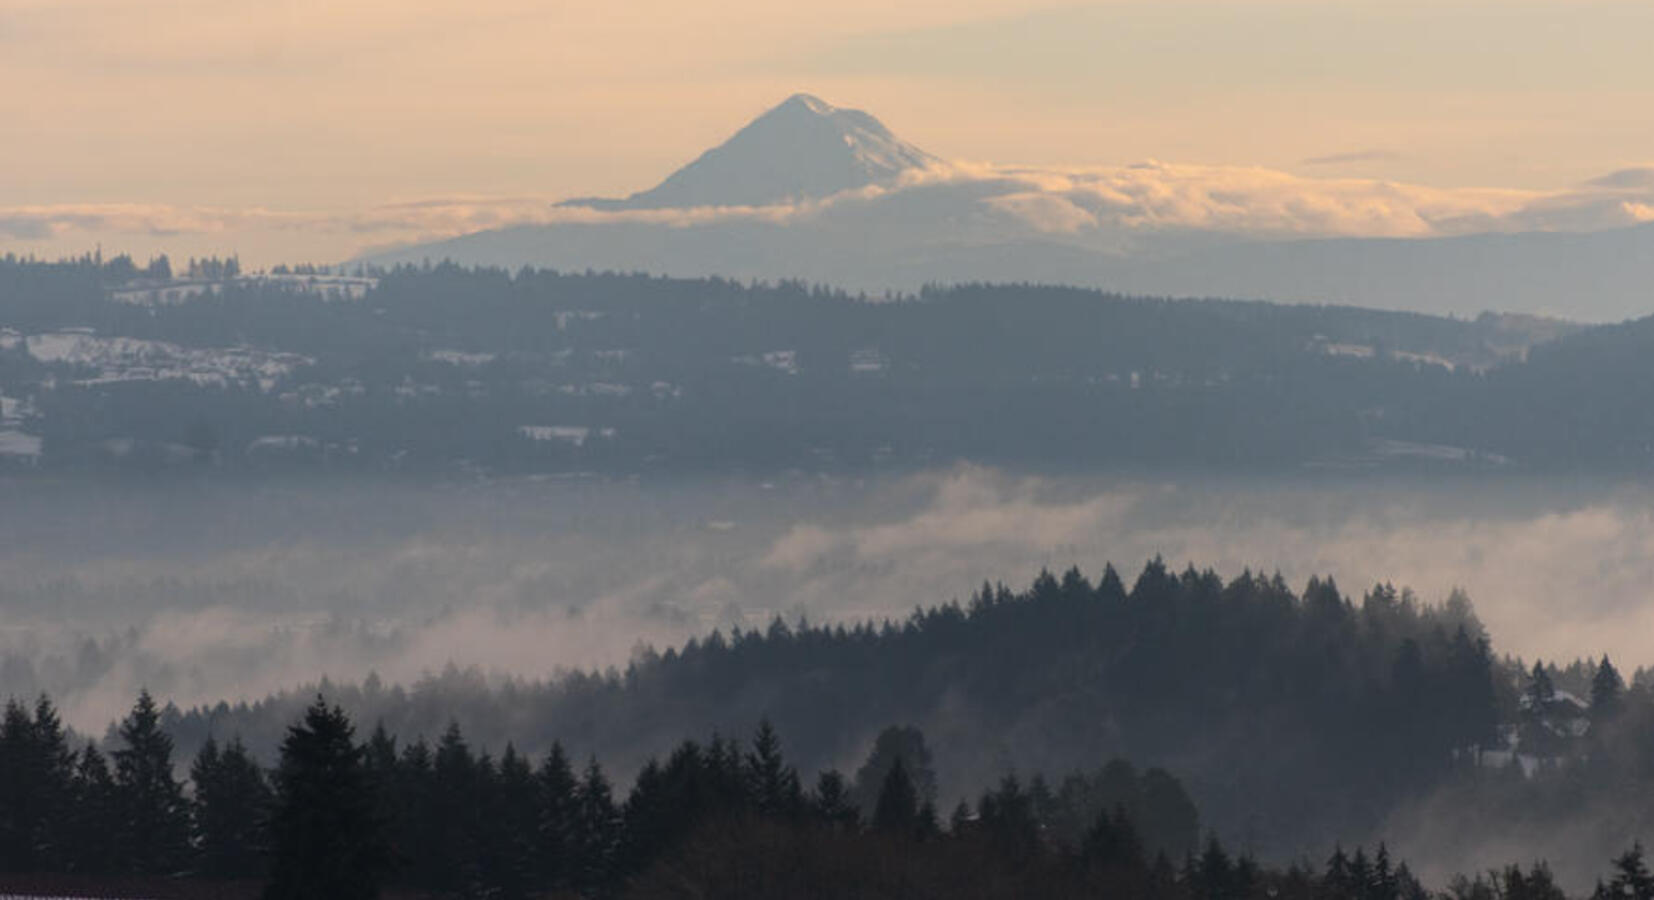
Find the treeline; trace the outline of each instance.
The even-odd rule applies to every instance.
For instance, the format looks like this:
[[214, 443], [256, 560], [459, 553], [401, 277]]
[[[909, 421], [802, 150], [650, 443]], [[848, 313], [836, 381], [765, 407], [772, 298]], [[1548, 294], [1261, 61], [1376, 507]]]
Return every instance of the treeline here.
[[[451, 715], [482, 744], [541, 752], [557, 739], [630, 775], [684, 734], [745, 733], [766, 717], [789, 739], [793, 754], [807, 770], [854, 760], [886, 723], [914, 723], [933, 739], [940, 791], [950, 801], [1007, 771], [1068, 772], [1117, 756], [1179, 772], [1210, 825], [1274, 859], [1327, 852], [1334, 840], [1369, 841], [1394, 806], [1477, 764], [1472, 749], [1500, 743], [1499, 724], [1514, 715], [1517, 691], [1491, 650], [1466, 597], [1433, 606], [1385, 584], [1352, 598], [1318, 577], [1297, 593], [1278, 576], [1247, 572], [1226, 582], [1210, 570], [1174, 570], [1156, 558], [1128, 585], [1111, 565], [1094, 581], [1077, 570], [1042, 574], [1022, 592], [990, 584], [969, 599], [918, 611], [902, 622], [821, 625], [775, 621], [767, 628], [717, 632], [667, 650], [641, 649], [623, 671], [572, 673], [548, 682], [491, 684], [478, 675], [456, 671], [413, 686], [327, 684], [325, 691], [360, 721], [383, 721], [397, 735], [440, 735]], [[168, 729], [192, 750], [210, 734], [240, 733], [253, 747], [268, 751], [314, 689], [251, 703], [189, 710], [169, 719]]]
[[[220, 882], [222, 896], [251, 896], [256, 883], [267, 900], [370, 900], [390, 885], [402, 895], [458, 898], [758, 896], [884, 898], [1133, 897], [1157, 900], [1424, 900], [1431, 894], [1384, 848], [1334, 851], [1323, 866], [1267, 867], [1210, 837], [1196, 847], [1194, 810], [1171, 775], [1114, 761], [1092, 776], [1075, 773], [1054, 790], [1037, 776], [1025, 786], [1013, 775], [940, 818], [923, 735], [911, 728], [887, 728], [853, 779], [828, 769], [808, 787], [766, 722], [745, 746], [714, 736], [707, 744], [684, 740], [664, 761], [650, 760], [623, 799], [595, 757], [579, 766], [556, 744], [537, 762], [508, 745], [499, 757], [473, 749], [456, 725], [433, 746], [419, 740], [402, 746], [380, 726], [362, 741], [346, 713], [319, 697], [285, 733], [274, 769], [262, 769], [239, 740], [204, 745], [181, 782], [153, 700], [145, 693], [118, 728], [117, 747], [106, 757], [91, 743], [76, 754], [48, 698], [29, 711], [12, 701], [0, 727], [0, 876], [66, 873], [94, 885], [98, 876], [151, 876], [150, 887], [170, 881]], [[1445, 896], [1458, 900], [1563, 900], [1549, 869], [1540, 863], [1454, 880]], [[1594, 897], [1645, 900], [1654, 892], [1639, 846], [1620, 857]]]
[[456, 724], [437, 741], [401, 744], [381, 726], [360, 742], [346, 714], [318, 699], [285, 734], [274, 769], [265, 770], [239, 739], [206, 742], [189, 766], [187, 783], [176, 776], [173, 746], [152, 698], [145, 692], [118, 727], [107, 755], [91, 742], [75, 751], [50, 700], [42, 697], [31, 712], [13, 700], [0, 721], [0, 872], [29, 875], [189, 877], [228, 881], [270, 881], [270, 897], [367, 897], [379, 881], [436, 896], [524, 898], [556, 892], [607, 897], [663, 877], [655, 871], [692, 839], [733, 829], [779, 830], [794, 840], [909, 845], [966, 841], [1016, 872], [1052, 853], [1118, 866], [1165, 868], [1195, 852], [1199, 833], [1197, 813], [1176, 779], [1159, 769], [1140, 773], [1121, 760], [1051, 785], [1037, 776], [1025, 785], [1011, 774], [972, 805], [962, 801], [945, 821], [937, 813], [935, 779], [923, 733], [903, 726], [886, 729], [852, 779], [829, 769], [807, 784], [766, 722], [745, 745], [722, 738], [682, 742], [663, 760], [650, 760], [622, 797], [596, 757], [577, 764], [557, 744], [535, 761], [508, 744], [498, 757], [472, 747]]
[[[93, 743], [75, 754], [48, 698], [29, 711], [11, 701], [0, 728], [0, 888], [9, 876], [73, 875], [84, 888], [103, 877], [150, 876], [145, 887], [207, 882], [223, 897], [253, 896], [257, 884], [266, 900], [370, 900], [388, 886], [402, 896], [470, 898], [756, 896], [895, 898], [1122, 897], [1175, 900], [1425, 900], [1432, 895], [1381, 843], [1375, 851], [1335, 849], [1323, 865], [1266, 866], [1209, 836], [1197, 846], [1195, 812], [1174, 777], [1115, 760], [1091, 776], [1075, 773], [1054, 790], [1039, 776], [1024, 786], [1013, 774], [941, 819], [934, 802], [934, 779], [923, 735], [913, 728], [887, 728], [853, 779], [827, 769], [807, 787], [768, 722], [744, 745], [715, 736], [709, 742], [683, 741], [664, 761], [650, 760], [623, 799], [596, 758], [577, 766], [557, 743], [537, 762], [508, 745], [499, 757], [473, 749], [456, 725], [436, 743], [400, 744], [380, 726], [361, 741], [347, 714], [319, 697], [285, 733], [274, 768], [263, 769], [239, 740], [204, 745], [181, 782], [153, 700], [145, 693], [119, 727], [111, 764]], [[1444, 900], [1565, 900], [1543, 862], [1453, 879]], [[1592, 897], [1649, 900], [1654, 886], [1639, 845], [1619, 857]]]
[[[1346, 308], [1124, 297], [1094, 291], [1014, 285], [937, 289], [884, 302], [807, 285], [430, 266], [379, 272], [377, 287], [359, 300], [331, 299], [278, 279], [232, 279], [227, 261], [196, 262], [230, 279], [198, 297], [155, 306], [113, 300], [111, 265], [90, 259], [61, 265], [0, 260], [0, 327], [35, 336], [71, 328], [195, 349], [255, 348], [304, 356], [307, 364], [227, 380], [154, 358], [41, 362], [22, 344], [0, 351], [0, 392], [34, 401], [26, 432], [46, 440], [41, 465], [73, 470], [175, 467], [243, 472], [277, 470], [685, 473], [913, 465], [961, 457], [992, 463], [1092, 467], [1131, 464], [1294, 469], [1308, 462], [1395, 466], [1407, 460], [1373, 454], [1383, 440], [1441, 443], [1524, 461], [1531, 456], [1499, 423], [1481, 419], [1489, 378], [1478, 373], [1574, 326], [1493, 316], [1471, 321]], [[585, 429], [578, 440], [548, 439], [536, 426]], [[268, 436], [303, 436], [280, 453], [255, 442]]]

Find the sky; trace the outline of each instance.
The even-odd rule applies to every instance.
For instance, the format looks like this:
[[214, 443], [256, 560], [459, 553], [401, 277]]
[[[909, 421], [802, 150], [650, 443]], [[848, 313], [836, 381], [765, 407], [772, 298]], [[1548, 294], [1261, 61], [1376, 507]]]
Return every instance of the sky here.
[[[951, 161], [1120, 167], [1145, 161], [1268, 169], [1306, 179], [1370, 179], [1432, 188], [1560, 191], [1654, 159], [1654, 64], [1646, 54], [1654, 7], [1643, 0], [1126, 0], [1070, 6], [1000, 0], [832, 0], [590, 3], [567, 0], [170, 0], [0, 0], [0, 195], [0, 220], [22, 211], [45, 226], [0, 228], [0, 250], [56, 255], [110, 237], [139, 251], [238, 252], [255, 263], [294, 257], [341, 258], [368, 245], [507, 222], [562, 196], [629, 193], [644, 188], [798, 90], [873, 112], [905, 139]], [[431, 222], [433, 205], [460, 219]]]

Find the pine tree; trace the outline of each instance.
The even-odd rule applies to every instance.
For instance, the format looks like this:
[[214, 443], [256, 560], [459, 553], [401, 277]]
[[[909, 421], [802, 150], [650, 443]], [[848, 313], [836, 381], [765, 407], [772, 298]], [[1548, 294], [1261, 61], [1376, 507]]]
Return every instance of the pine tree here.
[[221, 752], [214, 738], [210, 737], [199, 752], [191, 769], [196, 846], [200, 871], [208, 876], [228, 879], [261, 877], [265, 872], [266, 836], [264, 830], [273, 798], [265, 774], [238, 738], [233, 739]]
[[402, 877], [412, 885], [421, 888], [432, 888], [439, 879], [441, 829], [436, 821], [432, 755], [429, 745], [421, 738], [405, 746], [398, 760], [396, 784], [396, 817], [390, 821], [391, 846], [395, 849], [395, 860], [405, 866]]
[[376, 799], [377, 815], [384, 826], [387, 844], [390, 849], [393, 869], [401, 869], [406, 862], [406, 850], [404, 843], [409, 815], [407, 799], [402, 790], [401, 769], [397, 742], [379, 721], [364, 748], [363, 762]]
[[1205, 848], [1199, 857], [1196, 867], [1196, 887], [1195, 896], [1207, 900], [1224, 900], [1236, 896], [1231, 883], [1233, 878], [1233, 864], [1228, 854], [1222, 847], [1215, 835], [1210, 835]]
[[1112, 563], [1108, 563], [1097, 585], [1096, 592], [1099, 599], [1110, 604], [1118, 604], [1125, 601], [1127, 594], [1121, 578]]
[[538, 829], [539, 853], [541, 864], [540, 878], [543, 885], [554, 890], [564, 890], [572, 887], [575, 876], [575, 854], [577, 850], [578, 807], [577, 800], [579, 785], [561, 744], [554, 742], [537, 776], [540, 809]]
[[1142, 844], [1124, 808], [1117, 806], [1113, 812], [1105, 812], [1099, 815], [1081, 844], [1081, 856], [1088, 864], [1103, 868], [1126, 867], [1138, 867], [1144, 864]]
[[1613, 861], [1615, 873], [1607, 888], [1607, 895], [1625, 900], [1654, 900], [1654, 881], [1644, 860], [1644, 852], [1641, 844], [1637, 843], [1629, 850]]
[[319, 698], [290, 729], [281, 746], [280, 763], [275, 775], [276, 805], [270, 828], [273, 849], [272, 878], [265, 894], [267, 900], [307, 900], [325, 897], [334, 900], [375, 900], [390, 858], [362, 750], [353, 743], [354, 730], [343, 711]]
[[150, 693], [142, 691], [130, 714], [122, 722], [117, 732], [124, 746], [113, 752], [116, 801], [119, 811], [119, 859], [123, 870], [139, 874], [172, 874], [183, 868], [189, 856], [189, 808], [182, 785], [174, 775], [171, 738], [160, 729], [160, 714]]
[[36, 819], [40, 816], [33, 793], [33, 784], [28, 772], [34, 751], [32, 723], [22, 705], [9, 699], [0, 718], [0, 868], [9, 871], [29, 871], [34, 868]]
[[67, 819], [70, 835], [71, 852], [67, 867], [72, 872], [90, 874], [108, 874], [116, 867], [119, 827], [119, 799], [115, 781], [105, 758], [89, 741], [77, 758], [73, 787], [74, 800]]
[[745, 773], [748, 784], [747, 791], [761, 814], [775, 816], [792, 816], [798, 812], [802, 804], [802, 793], [796, 771], [786, 765], [782, 754], [780, 740], [769, 720], [765, 718], [761, 722], [745, 762]]
[[1590, 707], [1592, 718], [1601, 721], [1613, 718], [1619, 711], [1625, 686], [1622, 678], [1605, 653], [1592, 680], [1590, 702]]
[[574, 850], [572, 857], [574, 886], [585, 895], [597, 893], [606, 885], [612, 866], [619, 839], [619, 815], [613, 800], [611, 785], [594, 755], [574, 795], [575, 805]]
[[482, 813], [479, 803], [482, 784], [478, 767], [457, 723], [451, 722], [436, 746], [433, 766], [431, 823], [438, 836], [428, 851], [437, 854], [432, 871], [438, 880], [433, 886], [441, 893], [473, 892], [480, 881], [479, 817]]
[[878, 798], [891, 768], [897, 760], [901, 761], [920, 801], [934, 801], [936, 794], [936, 781], [931, 754], [922, 731], [912, 726], [892, 726], [884, 729], [877, 737], [866, 761], [856, 772], [854, 784], [855, 795], [864, 815], [872, 819]]
[[494, 879], [504, 900], [516, 900], [529, 896], [536, 882], [539, 844], [537, 837], [540, 811], [539, 788], [529, 762], [509, 743], [499, 762], [488, 818], [493, 825], [489, 848], [495, 873]]
[[1387, 845], [1381, 842], [1375, 856], [1372, 877], [1372, 890], [1367, 895], [1375, 900], [1399, 900], [1401, 884], [1397, 874], [1393, 868]]
[[820, 773], [811, 802], [812, 811], [817, 819], [830, 827], [854, 831], [860, 824], [859, 812], [850, 795], [849, 787], [843, 775], [834, 769]]
[[877, 799], [872, 824], [876, 830], [891, 833], [911, 834], [917, 829], [919, 814], [919, 796], [902, 760], [898, 757], [893, 763], [887, 773]]
[[1530, 712], [1534, 715], [1542, 717], [1555, 698], [1555, 687], [1542, 662], [1536, 661], [1531, 671], [1529, 684], [1526, 695]]
[[30, 774], [35, 781], [34, 790], [44, 817], [37, 830], [38, 863], [48, 868], [61, 869], [66, 865], [73, 850], [64, 812], [74, 800], [73, 791], [76, 756], [71, 749], [61, 718], [49, 698], [43, 695], [37, 700], [32, 726], [33, 756]]
[[1341, 845], [1336, 845], [1333, 854], [1329, 859], [1322, 881], [1323, 888], [1331, 898], [1350, 898], [1355, 896], [1356, 888], [1351, 873], [1350, 861]]
[[71, 850], [63, 812], [71, 801], [74, 758], [56, 710], [44, 696], [38, 701], [33, 719], [20, 703], [9, 701], [0, 720], [0, 868], [13, 871], [40, 871], [63, 867]]

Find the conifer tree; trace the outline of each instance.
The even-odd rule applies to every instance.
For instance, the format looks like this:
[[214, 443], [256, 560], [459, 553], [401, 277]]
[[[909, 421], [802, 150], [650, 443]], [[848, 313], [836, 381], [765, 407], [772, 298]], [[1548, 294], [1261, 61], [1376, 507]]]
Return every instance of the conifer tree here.
[[575, 875], [575, 854], [578, 848], [576, 831], [579, 822], [577, 799], [579, 784], [561, 744], [554, 742], [537, 775], [539, 806], [538, 836], [541, 883], [552, 890], [565, 890], [572, 886]]
[[769, 720], [765, 718], [761, 722], [746, 760], [745, 773], [748, 784], [747, 792], [762, 815], [791, 816], [798, 812], [802, 804], [801, 789], [796, 771], [786, 765], [782, 754], [780, 740]]
[[307, 900], [324, 897], [334, 900], [375, 900], [390, 857], [362, 750], [353, 742], [354, 730], [344, 712], [319, 696], [300, 721], [290, 727], [281, 747], [280, 762], [275, 774], [276, 804], [270, 827], [273, 852], [271, 881], [265, 893], [266, 900]]
[[117, 731], [123, 746], [113, 752], [116, 802], [120, 818], [117, 833], [120, 844], [119, 857], [123, 870], [139, 874], [161, 875], [177, 873], [189, 860], [190, 813], [183, 786], [174, 775], [172, 739], [160, 728], [160, 715], [152, 696], [145, 689]]
[[906, 776], [917, 792], [920, 801], [934, 800], [936, 793], [936, 781], [931, 754], [922, 731], [913, 726], [892, 726], [884, 729], [877, 737], [867, 759], [855, 774], [855, 793], [864, 814], [871, 819], [889, 771], [898, 759], [903, 763]]
[[439, 880], [432, 886], [440, 893], [463, 893], [476, 886], [480, 879], [479, 819], [482, 784], [481, 772], [457, 723], [451, 721], [436, 747], [433, 763], [431, 808], [425, 813], [433, 818], [426, 825], [435, 830], [435, 838], [426, 851], [435, 854], [433, 872]]
[[832, 827], [847, 830], [853, 830], [858, 827], [860, 820], [859, 812], [850, 795], [849, 787], [843, 775], [834, 769], [820, 773], [811, 801], [812, 812], [818, 820]]
[[1123, 807], [1117, 806], [1112, 812], [1106, 811], [1099, 815], [1082, 842], [1081, 855], [1089, 864], [1103, 868], [1122, 867], [1136, 867], [1144, 864], [1142, 844]]
[[0, 867], [8, 871], [30, 871], [34, 866], [38, 810], [33, 791], [33, 782], [28, 773], [34, 750], [32, 722], [22, 706], [14, 698], [6, 703], [0, 722]]
[[441, 839], [435, 812], [432, 753], [428, 744], [422, 737], [403, 747], [397, 765], [397, 799], [395, 816], [390, 823], [389, 830], [395, 861], [404, 867], [403, 876], [410, 884], [427, 888], [435, 884], [440, 877], [437, 867], [442, 857], [438, 844]]
[[73, 786], [74, 800], [67, 817], [71, 850], [67, 864], [68, 871], [87, 874], [107, 874], [115, 868], [118, 848], [119, 799], [113, 775], [104, 756], [93, 743], [89, 742], [77, 757]]
[[49, 700], [42, 695], [32, 718], [23, 705], [11, 700], [0, 717], [0, 868], [15, 871], [39, 871], [62, 867], [71, 851], [63, 811], [72, 800], [73, 759], [61, 721]]
[[191, 768], [196, 849], [199, 870], [208, 876], [227, 879], [260, 877], [265, 873], [267, 844], [264, 830], [273, 798], [264, 772], [237, 737], [221, 750], [210, 736], [198, 754]]
[[619, 815], [613, 800], [611, 785], [594, 755], [574, 795], [575, 805], [574, 851], [571, 856], [574, 886], [587, 896], [599, 892], [607, 883], [619, 840]]
[[1624, 681], [1605, 653], [1597, 668], [1591, 687], [1590, 706], [1592, 717], [1600, 721], [1612, 718], [1619, 711], [1624, 690]]
[[896, 758], [887, 773], [877, 799], [872, 824], [876, 830], [889, 833], [912, 833], [917, 829], [919, 813], [919, 800], [918, 793], [901, 759]]
[[1644, 859], [1642, 844], [1638, 843], [1613, 861], [1614, 875], [1606, 888], [1606, 896], [1626, 900], [1654, 900], [1654, 879], [1651, 875]]
[[33, 749], [30, 776], [35, 780], [34, 791], [39, 800], [43, 816], [37, 832], [38, 863], [53, 869], [63, 868], [73, 851], [64, 810], [74, 801], [73, 789], [76, 757], [69, 745], [67, 734], [57, 710], [49, 698], [43, 694], [37, 699], [32, 726]]
[[488, 846], [495, 881], [504, 900], [516, 900], [530, 895], [537, 880], [537, 855], [540, 845], [537, 837], [540, 811], [539, 788], [529, 762], [508, 743], [499, 763], [486, 817], [491, 824]]

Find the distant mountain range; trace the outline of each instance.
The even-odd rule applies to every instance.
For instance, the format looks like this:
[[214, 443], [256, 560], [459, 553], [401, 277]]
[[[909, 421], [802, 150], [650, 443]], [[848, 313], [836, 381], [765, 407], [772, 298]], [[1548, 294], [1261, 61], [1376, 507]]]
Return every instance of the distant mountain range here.
[[[470, 264], [765, 279], [799, 279], [869, 292], [912, 291], [928, 283], [1019, 282], [1088, 286], [1146, 295], [1247, 297], [1294, 302], [1323, 302], [1469, 316], [1488, 310], [1545, 314], [1589, 321], [1613, 321], [1654, 313], [1654, 225], [1635, 224], [1654, 201], [1650, 179], [1602, 178], [1574, 192], [1500, 206], [1468, 191], [1459, 196], [1379, 182], [1318, 182], [1271, 172], [1148, 164], [1111, 170], [1055, 170], [951, 164], [902, 140], [872, 116], [799, 93], [656, 185], [626, 198], [576, 198], [557, 205], [548, 224], [520, 225], [365, 256], [375, 264], [449, 260]], [[1402, 232], [1399, 237], [1320, 236], [1319, 228]]]

